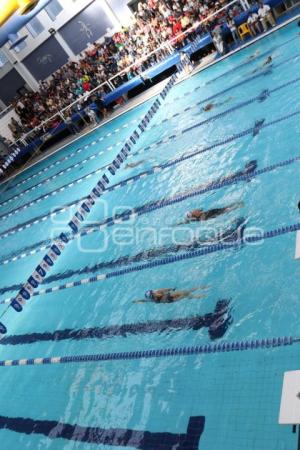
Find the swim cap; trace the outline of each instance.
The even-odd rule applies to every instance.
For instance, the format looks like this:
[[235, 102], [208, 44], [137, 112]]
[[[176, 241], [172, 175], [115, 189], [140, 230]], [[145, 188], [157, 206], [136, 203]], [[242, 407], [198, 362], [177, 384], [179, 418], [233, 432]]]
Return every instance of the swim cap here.
[[187, 212], [186, 214], [186, 218], [189, 219], [192, 217], [192, 212]]
[[151, 290], [149, 290], [145, 292], [145, 298], [148, 299], [153, 299], [153, 291]]

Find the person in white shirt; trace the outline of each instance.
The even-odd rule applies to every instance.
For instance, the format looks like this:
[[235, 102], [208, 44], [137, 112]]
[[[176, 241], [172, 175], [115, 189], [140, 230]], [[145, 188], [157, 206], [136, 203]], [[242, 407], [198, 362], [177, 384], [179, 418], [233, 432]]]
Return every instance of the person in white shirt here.
[[262, 31], [258, 14], [254, 13], [253, 13], [249, 15], [247, 22], [248, 25], [252, 35], [254, 36], [258, 33], [261, 33]]
[[245, 11], [246, 11], [250, 8], [250, 4], [249, 4], [248, 0], [240, 0], [241, 5], [244, 10]]
[[223, 39], [221, 35], [221, 33], [216, 30], [214, 30], [212, 34], [213, 42], [217, 50], [221, 55], [225, 54], [225, 48]]
[[260, 1], [259, 4], [258, 14], [263, 27], [264, 31], [267, 31], [268, 26], [266, 25], [268, 24], [273, 27], [277, 24], [276, 23], [275, 21], [269, 5], [263, 3], [263, 1]]
[[230, 30], [230, 31], [235, 43], [237, 43], [239, 40], [239, 36], [237, 30], [237, 28], [235, 22], [233, 18], [228, 17], [227, 20], [227, 25]]

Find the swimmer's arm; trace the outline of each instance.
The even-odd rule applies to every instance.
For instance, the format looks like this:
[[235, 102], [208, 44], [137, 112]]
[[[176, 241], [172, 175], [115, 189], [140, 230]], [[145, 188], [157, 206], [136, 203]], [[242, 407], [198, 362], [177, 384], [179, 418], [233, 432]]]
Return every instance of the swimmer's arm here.
[[135, 304], [150, 303], [149, 301], [145, 300], [136, 300], [131, 303]]
[[146, 160], [143, 160], [139, 161], [135, 163], [128, 163], [125, 167], [125, 169], [134, 168], [144, 163], [145, 161]]
[[164, 293], [162, 294], [167, 293], [174, 291], [176, 291], [176, 288], [163, 288], [158, 290], [159, 293]]
[[190, 223], [190, 220], [189, 219], [185, 219], [185, 221], [179, 222], [171, 226], [175, 227], [183, 225]]

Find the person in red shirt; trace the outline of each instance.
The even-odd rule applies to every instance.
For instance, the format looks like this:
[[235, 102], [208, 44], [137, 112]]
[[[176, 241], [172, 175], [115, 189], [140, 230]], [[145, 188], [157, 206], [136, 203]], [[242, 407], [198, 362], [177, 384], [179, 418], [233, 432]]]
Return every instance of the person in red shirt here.
[[173, 24], [172, 29], [174, 37], [175, 36], [176, 36], [182, 32], [182, 28], [181, 21], [175, 21]]
[[89, 81], [84, 81], [82, 85], [83, 88], [85, 92], [87, 92], [91, 90], [91, 85]]

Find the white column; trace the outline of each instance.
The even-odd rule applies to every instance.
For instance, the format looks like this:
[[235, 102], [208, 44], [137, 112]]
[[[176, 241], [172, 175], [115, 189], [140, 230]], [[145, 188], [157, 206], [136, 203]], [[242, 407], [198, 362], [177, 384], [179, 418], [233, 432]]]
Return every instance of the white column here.
[[33, 76], [23, 63], [18, 59], [17, 55], [13, 55], [12, 51], [8, 50], [6, 47], [1, 48], [13, 66], [22, 77], [28, 85], [33, 91], [37, 91], [39, 87], [38, 82]]
[[102, 4], [102, 6], [107, 15], [110, 19], [112, 22], [114, 26], [118, 28], [121, 24], [121, 23], [118, 17], [113, 10], [107, 0], [104, 0]]
[[59, 32], [60, 31], [56, 31], [55, 35], [54, 35], [57, 40], [66, 53], [68, 54], [70, 60], [77, 61], [78, 59], [77, 55], [75, 54], [64, 39]]

